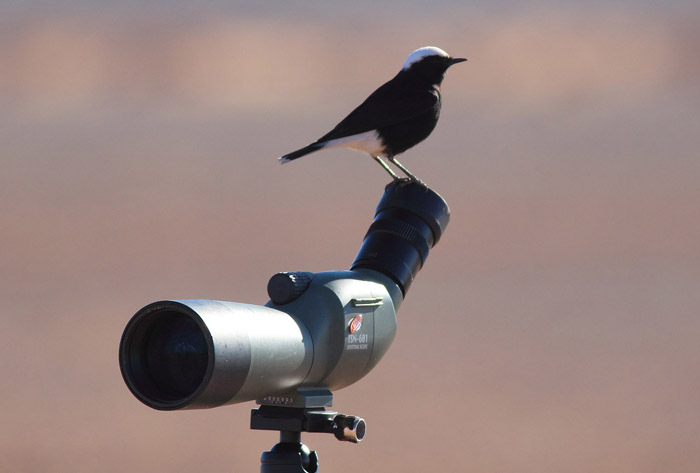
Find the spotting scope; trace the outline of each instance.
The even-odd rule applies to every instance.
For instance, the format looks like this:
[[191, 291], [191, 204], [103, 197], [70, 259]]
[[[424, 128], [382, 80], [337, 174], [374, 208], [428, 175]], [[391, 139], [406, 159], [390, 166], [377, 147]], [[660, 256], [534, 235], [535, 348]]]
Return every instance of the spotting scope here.
[[449, 220], [449, 207], [439, 195], [424, 185], [409, 181], [395, 181], [387, 186], [358, 253], [349, 270], [313, 273], [300, 271], [274, 274], [268, 283], [269, 301], [264, 305], [197, 299], [154, 302], [139, 310], [127, 324], [120, 342], [119, 359], [122, 376], [133, 395], [147, 406], [161, 410], [198, 409], [255, 400], [261, 405], [306, 408], [330, 405], [333, 391], [356, 382], [376, 366], [393, 341], [397, 329], [396, 313], [415, 277], [427, 259], [429, 250], [438, 242]]

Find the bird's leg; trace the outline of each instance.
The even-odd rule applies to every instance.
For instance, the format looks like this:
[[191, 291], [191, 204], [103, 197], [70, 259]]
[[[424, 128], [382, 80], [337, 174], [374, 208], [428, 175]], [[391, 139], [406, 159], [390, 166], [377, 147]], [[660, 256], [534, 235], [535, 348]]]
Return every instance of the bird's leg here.
[[373, 159], [374, 159], [391, 175], [393, 179], [398, 181], [402, 179], [383, 161], [380, 157], [375, 155], [371, 155]]
[[413, 174], [405, 167], [394, 157], [389, 157], [390, 161], [394, 164], [403, 172], [410, 178], [410, 180], [420, 184], [423, 182], [419, 179]]

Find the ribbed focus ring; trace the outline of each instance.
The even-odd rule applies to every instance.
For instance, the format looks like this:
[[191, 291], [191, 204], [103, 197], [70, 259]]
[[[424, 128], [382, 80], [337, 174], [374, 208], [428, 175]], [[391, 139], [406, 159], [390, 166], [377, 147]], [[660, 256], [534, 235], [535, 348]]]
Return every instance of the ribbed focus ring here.
[[375, 220], [370, 226], [365, 237], [375, 232], [380, 232], [392, 234], [410, 243], [419, 253], [424, 264], [428, 256], [430, 248], [424, 236], [413, 226], [403, 221], [395, 219], [384, 218], [380, 220]]

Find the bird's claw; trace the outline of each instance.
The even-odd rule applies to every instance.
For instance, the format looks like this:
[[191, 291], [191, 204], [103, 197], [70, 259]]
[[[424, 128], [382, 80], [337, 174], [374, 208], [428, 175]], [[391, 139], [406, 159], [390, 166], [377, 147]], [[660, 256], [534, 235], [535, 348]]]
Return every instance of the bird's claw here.
[[413, 177], [398, 177], [393, 180], [401, 187], [411, 184], [416, 184], [427, 189], [429, 187], [423, 181], [417, 178]]

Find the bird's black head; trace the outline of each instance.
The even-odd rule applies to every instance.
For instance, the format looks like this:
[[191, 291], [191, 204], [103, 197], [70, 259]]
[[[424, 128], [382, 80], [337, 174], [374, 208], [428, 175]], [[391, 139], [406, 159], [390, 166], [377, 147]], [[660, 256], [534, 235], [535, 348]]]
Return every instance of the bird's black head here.
[[434, 47], [423, 47], [413, 52], [409, 55], [401, 69], [402, 73], [409, 74], [426, 79], [430, 84], [440, 85], [448, 68], [454, 64], [468, 60], [464, 58], [453, 58], [440, 48]]

